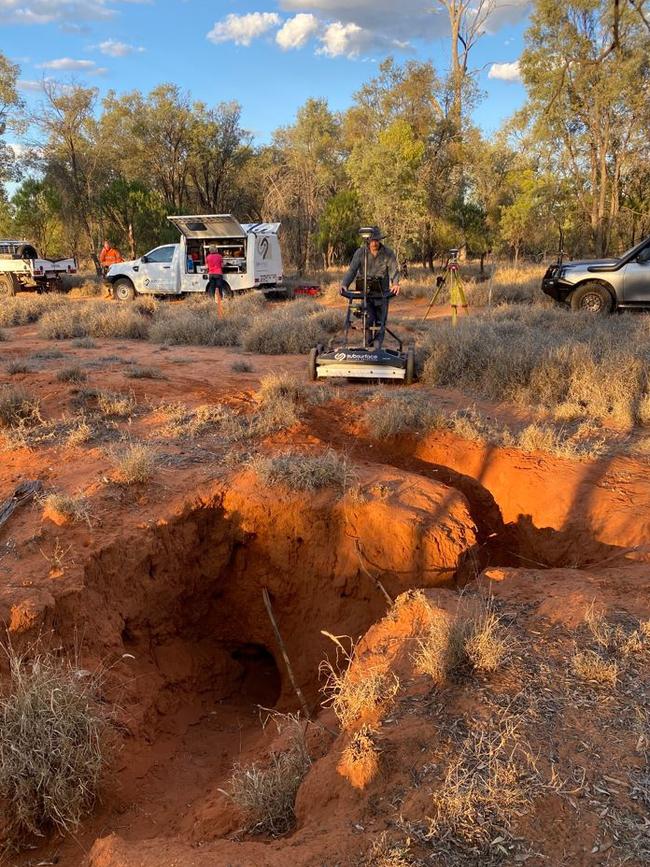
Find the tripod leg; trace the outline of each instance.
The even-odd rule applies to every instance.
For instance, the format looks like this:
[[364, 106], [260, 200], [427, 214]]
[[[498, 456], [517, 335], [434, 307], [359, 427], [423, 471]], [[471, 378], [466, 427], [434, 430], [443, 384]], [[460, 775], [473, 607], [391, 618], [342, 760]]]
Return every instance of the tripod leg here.
[[422, 322], [424, 322], [427, 318], [433, 305], [434, 305], [443, 287], [446, 283], [446, 277], [441, 284], [437, 286], [435, 291], [432, 297], [425, 313], [423, 317]]

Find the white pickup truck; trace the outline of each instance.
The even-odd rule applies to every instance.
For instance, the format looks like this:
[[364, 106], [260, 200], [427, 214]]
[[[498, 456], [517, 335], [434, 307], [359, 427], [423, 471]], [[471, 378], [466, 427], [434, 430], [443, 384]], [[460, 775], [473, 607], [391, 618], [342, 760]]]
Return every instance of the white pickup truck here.
[[36, 289], [42, 291], [61, 291], [63, 287], [62, 279], [63, 275], [76, 273], [77, 266], [74, 258], [52, 260], [40, 258], [34, 246], [23, 240], [0, 239], [0, 296], [14, 295], [21, 290]]
[[278, 235], [280, 223], [241, 224], [230, 214], [216, 215], [192, 215], [167, 217], [181, 233], [180, 243], [159, 246], [137, 259], [111, 265], [105, 279], [112, 284], [114, 297], [122, 302], [132, 300], [138, 295], [178, 296], [186, 294], [205, 293], [208, 281], [206, 257], [211, 247], [216, 247], [223, 257], [223, 269], [227, 292], [236, 293], [255, 288], [266, 293], [288, 291], [283, 285], [283, 267]]

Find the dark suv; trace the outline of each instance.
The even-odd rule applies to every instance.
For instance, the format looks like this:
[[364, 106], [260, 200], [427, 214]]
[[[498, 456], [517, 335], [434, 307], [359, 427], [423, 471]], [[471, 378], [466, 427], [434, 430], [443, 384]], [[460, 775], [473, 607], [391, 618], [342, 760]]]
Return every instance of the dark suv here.
[[650, 236], [617, 259], [608, 259], [567, 262], [549, 267], [542, 281], [542, 291], [559, 302], [568, 305], [574, 310], [583, 310], [595, 313], [608, 313], [617, 309], [650, 307]]

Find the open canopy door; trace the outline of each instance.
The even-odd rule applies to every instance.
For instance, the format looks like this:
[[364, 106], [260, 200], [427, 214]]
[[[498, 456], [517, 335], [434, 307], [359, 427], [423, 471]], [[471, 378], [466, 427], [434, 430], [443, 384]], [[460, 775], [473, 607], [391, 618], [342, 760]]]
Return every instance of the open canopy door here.
[[246, 233], [240, 223], [231, 214], [213, 215], [169, 216], [168, 219], [186, 238], [193, 239], [246, 238]]

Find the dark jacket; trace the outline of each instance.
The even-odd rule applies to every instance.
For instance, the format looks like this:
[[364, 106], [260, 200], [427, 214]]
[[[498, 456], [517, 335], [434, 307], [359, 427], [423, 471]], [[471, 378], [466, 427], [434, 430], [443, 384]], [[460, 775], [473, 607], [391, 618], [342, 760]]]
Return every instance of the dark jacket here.
[[388, 294], [391, 285], [398, 283], [399, 269], [396, 257], [393, 251], [382, 244], [376, 256], [373, 256], [369, 249], [365, 245], [357, 249], [353, 256], [349, 268], [342, 281], [342, 285], [347, 289], [357, 277], [362, 279], [364, 272], [364, 256], [367, 249], [367, 274], [369, 278], [380, 278], [384, 294]]

